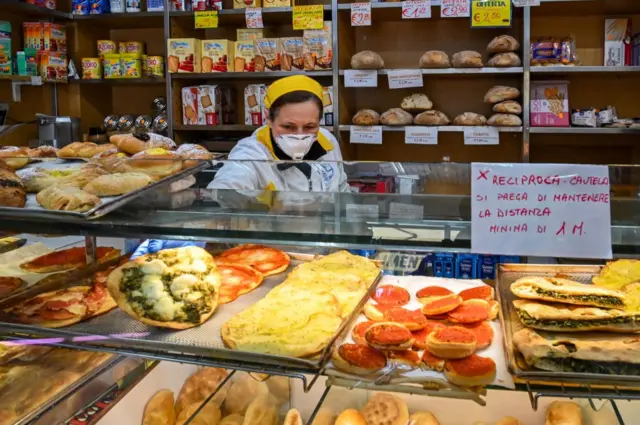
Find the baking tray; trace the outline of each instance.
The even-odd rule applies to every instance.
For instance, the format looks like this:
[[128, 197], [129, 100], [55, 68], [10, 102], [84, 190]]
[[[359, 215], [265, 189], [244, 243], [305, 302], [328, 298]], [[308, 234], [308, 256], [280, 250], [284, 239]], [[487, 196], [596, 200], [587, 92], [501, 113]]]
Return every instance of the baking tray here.
[[[24, 208], [8, 207], [0, 206], [0, 216], [16, 217], [21, 218], [33, 218], [55, 220], [61, 217], [74, 218], [85, 220], [93, 220], [103, 216], [121, 207], [155, 189], [172, 183], [187, 177], [207, 168], [212, 164], [208, 161], [204, 161], [194, 166], [186, 169], [141, 188], [117, 197], [101, 197], [102, 203], [88, 211], [82, 213], [78, 212], [66, 211], [46, 210], [39, 205], [36, 200], [36, 194], [27, 194], [27, 201]], [[74, 168], [74, 164], [60, 160], [41, 163], [32, 164], [31, 167], [50, 168], [56, 167]]]
[[[543, 381], [551, 383], [576, 383], [624, 386], [622, 385], [640, 385], [640, 376], [628, 375], [610, 375], [589, 373], [544, 371], [527, 367], [524, 359], [514, 347], [512, 335], [525, 327], [519, 319], [512, 303], [517, 297], [511, 293], [510, 288], [511, 284], [520, 278], [527, 276], [560, 277], [586, 284], [591, 284], [592, 278], [600, 273], [602, 266], [596, 265], [543, 265], [521, 264], [500, 264], [497, 269], [496, 280], [496, 291], [501, 310], [501, 319], [507, 360], [511, 373], [516, 377], [525, 381]], [[553, 335], [555, 332], [535, 331], [542, 335]], [[577, 339], [581, 333], [575, 333]]]

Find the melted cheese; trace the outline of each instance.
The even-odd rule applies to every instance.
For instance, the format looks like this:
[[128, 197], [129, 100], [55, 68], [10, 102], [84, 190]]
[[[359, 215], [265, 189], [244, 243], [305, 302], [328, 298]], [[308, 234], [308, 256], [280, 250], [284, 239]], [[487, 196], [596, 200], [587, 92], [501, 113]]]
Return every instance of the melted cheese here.
[[166, 321], [170, 321], [175, 318], [176, 314], [180, 307], [177, 303], [175, 303], [171, 297], [167, 295], [165, 295], [157, 301], [154, 305], [153, 310], [159, 315], [162, 320]]
[[146, 276], [140, 288], [142, 293], [146, 298], [153, 299], [158, 299], [162, 297], [167, 295], [162, 282], [157, 276]]
[[171, 284], [171, 292], [176, 296], [181, 298], [190, 292], [193, 285], [198, 284], [199, 280], [196, 276], [189, 274], [185, 274], [174, 278]]
[[199, 259], [195, 259], [191, 264], [191, 270], [198, 273], [203, 273], [207, 272], [207, 266], [205, 262]]
[[203, 296], [202, 292], [197, 291], [191, 293], [186, 296], [186, 300], [190, 302], [194, 302], [203, 297]]
[[215, 290], [215, 291], [219, 291], [220, 285], [221, 287], [221, 282], [220, 278], [218, 274], [208, 274], [204, 279], [204, 283], [206, 284]]
[[147, 275], [154, 275], [152, 274], [160, 275], [164, 273], [167, 269], [167, 265], [163, 261], [158, 259], [154, 259], [154, 260], [147, 262], [142, 265], [141, 270]]
[[86, 312], [86, 306], [84, 305], [79, 304], [75, 304], [70, 306], [65, 308], [65, 309], [71, 313], [78, 315], [84, 315]]

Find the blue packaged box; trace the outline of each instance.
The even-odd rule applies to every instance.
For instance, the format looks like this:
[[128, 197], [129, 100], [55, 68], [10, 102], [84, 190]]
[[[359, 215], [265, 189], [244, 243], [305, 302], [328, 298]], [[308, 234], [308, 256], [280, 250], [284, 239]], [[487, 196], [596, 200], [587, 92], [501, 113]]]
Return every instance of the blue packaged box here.
[[481, 279], [495, 279], [495, 274], [498, 257], [491, 255], [479, 255], [477, 261], [476, 278]]
[[383, 274], [401, 276], [409, 275], [434, 276], [433, 254], [429, 253], [428, 254], [411, 252], [380, 252], [374, 258], [382, 263], [383, 270]]
[[499, 256], [499, 260], [498, 263], [501, 264], [516, 264], [521, 262], [519, 256]]
[[453, 278], [455, 275], [455, 261], [454, 254], [450, 253], [436, 253], [434, 263], [434, 273], [436, 277], [440, 277]]
[[476, 275], [478, 256], [475, 254], [457, 254], [456, 258], [455, 277], [461, 279], [472, 279], [476, 277]]

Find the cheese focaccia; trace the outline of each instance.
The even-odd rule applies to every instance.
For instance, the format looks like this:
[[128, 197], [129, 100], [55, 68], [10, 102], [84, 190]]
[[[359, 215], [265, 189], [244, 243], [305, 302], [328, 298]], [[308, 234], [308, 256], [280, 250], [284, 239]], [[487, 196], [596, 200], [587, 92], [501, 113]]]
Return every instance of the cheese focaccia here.
[[108, 289], [119, 307], [132, 317], [143, 323], [155, 326], [176, 329], [187, 329], [203, 323], [211, 316], [217, 307], [220, 284], [220, 278], [213, 257], [202, 248], [190, 246], [181, 248], [163, 250], [156, 253], [141, 256], [115, 269], [107, 278]]
[[625, 309], [625, 297], [623, 292], [603, 288], [592, 285], [583, 284], [566, 279], [550, 277], [539, 277], [531, 276], [519, 279], [511, 285], [510, 289], [513, 294], [521, 298], [569, 304], [581, 305], [608, 308]]
[[629, 313], [621, 310], [566, 305], [560, 304], [546, 304], [538, 302], [522, 300], [515, 300], [513, 304], [520, 319], [525, 326], [536, 329], [551, 331], [574, 332], [597, 331], [624, 332], [640, 332], [640, 314]]

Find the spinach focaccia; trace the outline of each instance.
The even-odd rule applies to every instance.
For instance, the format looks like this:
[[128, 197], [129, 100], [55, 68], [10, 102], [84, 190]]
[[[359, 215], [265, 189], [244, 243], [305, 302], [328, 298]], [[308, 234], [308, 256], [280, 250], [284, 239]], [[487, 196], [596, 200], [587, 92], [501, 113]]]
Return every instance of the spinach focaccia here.
[[531, 299], [552, 302], [599, 307], [606, 308], [625, 309], [625, 296], [623, 292], [575, 282], [567, 279], [548, 277], [525, 277], [518, 280], [511, 285], [510, 289], [513, 294], [520, 298]]
[[206, 321], [213, 313], [217, 307], [220, 284], [220, 279], [215, 262], [208, 252], [198, 247], [186, 247], [182, 248], [162, 250], [157, 253], [141, 256], [115, 269], [108, 277], [107, 283], [109, 292], [122, 310], [140, 322], [155, 326], [176, 329], [184, 329], [196, 326]]
[[640, 375], [640, 337], [625, 335], [614, 335], [602, 333], [585, 334], [578, 339], [573, 334], [547, 333], [542, 335], [533, 330], [526, 328], [516, 332], [513, 336], [513, 341], [516, 348], [523, 356], [528, 365], [547, 371], [590, 373], [617, 375]]
[[556, 304], [547, 304], [533, 301], [515, 300], [513, 304], [520, 319], [524, 325], [531, 328], [550, 331], [573, 332], [598, 331], [623, 332], [640, 332], [640, 314], [626, 312], [621, 310]]

